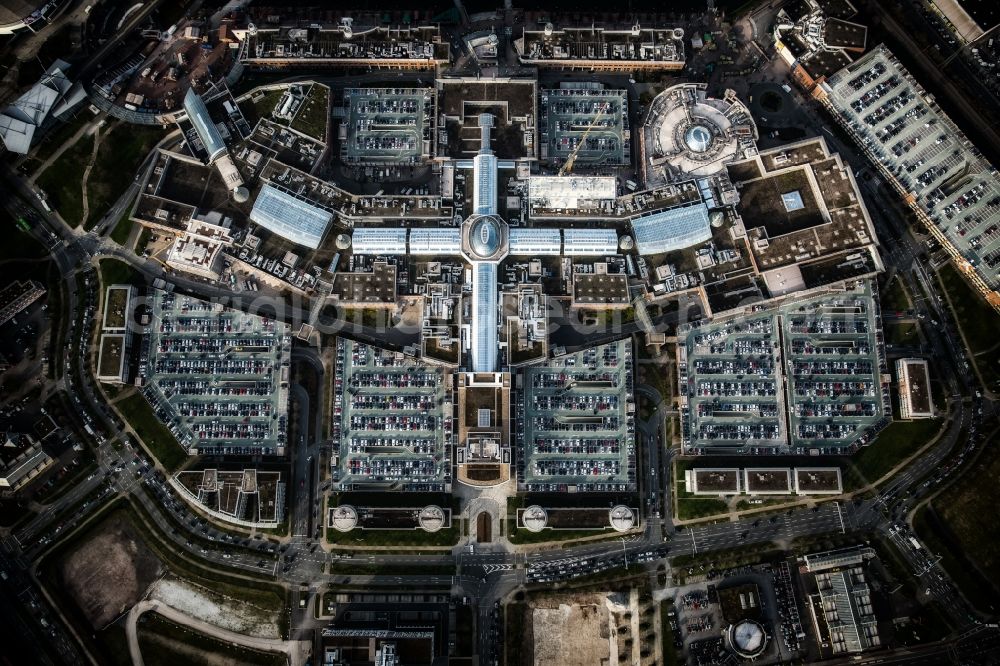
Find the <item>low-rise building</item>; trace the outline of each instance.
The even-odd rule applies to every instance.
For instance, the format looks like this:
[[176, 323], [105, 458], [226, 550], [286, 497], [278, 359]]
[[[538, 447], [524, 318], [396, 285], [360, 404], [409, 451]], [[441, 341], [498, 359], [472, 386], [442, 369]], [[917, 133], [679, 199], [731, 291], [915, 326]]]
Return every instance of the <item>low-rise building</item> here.
[[16, 280], [0, 290], [0, 325], [7, 323], [35, 301], [45, 295], [46, 291], [39, 283], [33, 280]]
[[175, 239], [167, 255], [166, 261], [167, 265], [177, 270], [213, 280], [218, 280], [222, 270], [223, 258], [223, 250], [232, 245], [230, 233], [231, 219], [223, 217], [220, 213], [214, 211], [206, 215], [197, 215], [188, 222], [186, 230]]
[[864, 51], [867, 41], [867, 26], [848, 20], [856, 16], [856, 10], [849, 0], [800, 0], [788, 3], [779, 10], [774, 26], [774, 44], [779, 55], [791, 68], [793, 77], [803, 88], [810, 90], [820, 81], [850, 63]]
[[931, 418], [935, 415], [930, 389], [929, 365], [926, 359], [908, 358], [896, 361], [896, 367], [899, 397], [900, 418], [904, 419]]
[[280, 472], [251, 468], [239, 470], [220, 470], [211, 468], [202, 470], [178, 472], [171, 480], [171, 486], [180, 491], [180, 495], [200, 509], [221, 520], [246, 527], [263, 528], [275, 528], [284, 520], [285, 485]]
[[882, 645], [872, 598], [872, 592], [867, 579], [867, 563], [876, 556], [871, 548], [856, 546], [835, 551], [831, 551], [804, 556], [801, 560], [800, 572], [808, 595], [808, 606], [819, 634], [824, 658], [844, 654], [855, 654]]
[[524, 28], [521, 37], [514, 41], [514, 47], [521, 64], [550, 68], [597, 71], [631, 72], [639, 70], [678, 71], [685, 66], [684, 33], [683, 28], [644, 28], [637, 24], [625, 29], [599, 27], [595, 26], [555, 28], [550, 22], [541, 30]]
[[41, 444], [28, 435], [7, 431], [3, 436], [3, 443], [0, 449], [0, 489], [14, 491], [18, 490], [51, 465], [54, 461], [42, 448]]
[[[86, 94], [79, 82], [73, 83], [67, 76], [69, 65], [61, 60], [56, 60], [35, 85], [0, 113], [0, 137], [8, 150], [14, 153], [27, 154], [33, 142], [36, 132], [53, 118], [57, 118], [71, 110], [85, 98]], [[1, 17], [7, 10], [0, 10]], [[0, 26], [0, 34], [4, 33]]]

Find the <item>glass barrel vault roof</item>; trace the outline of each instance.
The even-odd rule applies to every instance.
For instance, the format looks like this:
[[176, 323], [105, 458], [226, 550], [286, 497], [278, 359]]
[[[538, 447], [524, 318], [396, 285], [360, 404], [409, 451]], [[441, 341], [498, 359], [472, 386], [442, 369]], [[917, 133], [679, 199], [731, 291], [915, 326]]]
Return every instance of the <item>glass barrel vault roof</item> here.
[[308, 202], [268, 184], [263, 186], [250, 213], [250, 219], [262, 227], [298, 244], [314, 249], [318, 248], [333, 217], [332, 213], [312, 205]]
[[695, 244], [709, 240], [711, 236], [708, 209], [704, 204], [671, 209], [631, 220], [637, 248], [640, 254], [645, 255], [659, 254], [688, 247]]

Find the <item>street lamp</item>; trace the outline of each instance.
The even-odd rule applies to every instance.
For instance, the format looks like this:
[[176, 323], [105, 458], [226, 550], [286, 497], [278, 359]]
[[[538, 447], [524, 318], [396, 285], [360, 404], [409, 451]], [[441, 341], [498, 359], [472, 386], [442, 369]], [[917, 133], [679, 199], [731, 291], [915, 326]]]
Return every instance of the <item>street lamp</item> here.
[[622, 542], [623, 548], [623, 556], [625, 568], [627, 569], [628, 565], [627, 556], [625, 537], [619, 537]]

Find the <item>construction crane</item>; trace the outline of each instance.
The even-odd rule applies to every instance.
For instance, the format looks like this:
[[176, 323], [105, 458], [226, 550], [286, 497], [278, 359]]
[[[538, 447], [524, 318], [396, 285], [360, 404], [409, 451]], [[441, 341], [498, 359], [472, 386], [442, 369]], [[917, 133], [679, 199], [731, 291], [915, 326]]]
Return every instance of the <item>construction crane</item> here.
[[573, 166], [580, 150], [584, 145], [589, 134], [598, 123], [604, 114], [606, 109], [610, 102], [607, 102], [600, 107], [598, 112], [580, 139], [578, 144], [567, 158], [560, 170], [558, 175], [563, 176], [572, 172]]

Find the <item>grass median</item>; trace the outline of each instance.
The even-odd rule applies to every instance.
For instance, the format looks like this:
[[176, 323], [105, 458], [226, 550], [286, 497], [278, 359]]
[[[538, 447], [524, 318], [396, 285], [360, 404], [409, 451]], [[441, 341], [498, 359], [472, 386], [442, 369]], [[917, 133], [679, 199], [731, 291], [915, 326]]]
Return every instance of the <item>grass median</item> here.
[[971, 288], [956, 268], [950, 262], [938, 271], [939, 282], [947, 293], [950, 305], [972, 357], [974, 363], [986, 387], [993, 391], [1000, 391], [1000, 342], [997, 338], [997, 332], [1000, 328], [1000, 316], [977, 291]]
[[114, 403], [116, 407], [152, 454], [168, 472], [175, 472], [188, 458], [188, 454], [177, 441], [167, 427], [162, 424], [143, 395], [138, 392]]
[[329, 544], [344, 546], [377, 546], [448, 547], [453, 546], [458, 543], [460, 536], [459, 520], [455, 519], [452, 526], [430, 533], [421, 529], [405, 530], [367, 530], [355, 529], [349, 532], [341, 532], [332, 528], [327, 528], [325, 535]]

